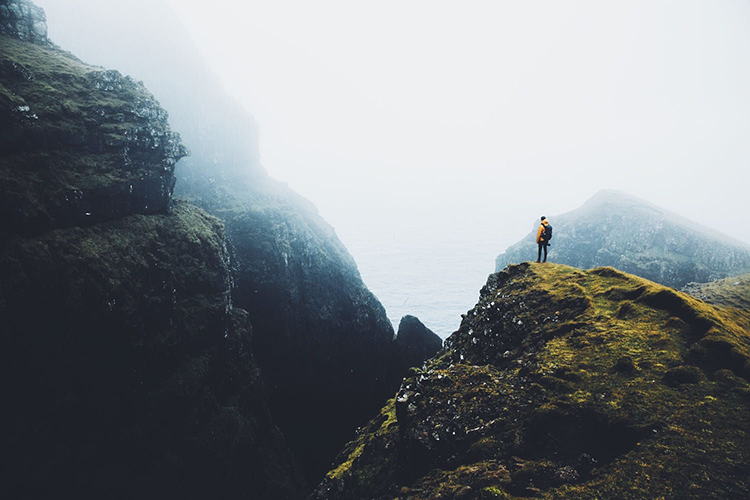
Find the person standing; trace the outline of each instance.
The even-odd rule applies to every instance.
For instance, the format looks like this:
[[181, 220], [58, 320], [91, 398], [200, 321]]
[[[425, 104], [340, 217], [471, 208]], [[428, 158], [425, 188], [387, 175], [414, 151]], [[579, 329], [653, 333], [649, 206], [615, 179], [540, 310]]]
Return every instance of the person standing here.
[[549, 242], [552, 236], [552, 227], [546, 217], [542, 215], [540, 225], [538, 229], [536, 240], [538, 247], [538, 257], [536, 262], [540, 262], [542, 254], [542, 250], [544, 253], [544, 260], [541, 262], [546, 262]]

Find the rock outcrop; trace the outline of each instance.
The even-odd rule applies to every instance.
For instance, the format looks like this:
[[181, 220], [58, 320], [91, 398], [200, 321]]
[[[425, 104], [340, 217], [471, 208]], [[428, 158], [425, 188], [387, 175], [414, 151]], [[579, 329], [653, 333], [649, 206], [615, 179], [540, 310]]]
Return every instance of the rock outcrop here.
[[361, 499], [508, 498], [531, 496], [545, 498], [745, 498], [750, 496], [750, 425], [746, 417], [750, 407], [750, 312], [718, 308], [674, 290], [607, 267], [584, 271], [556, 264], [520, 264], [490, 276], [476, 307], [465, 316], [458, 331], [445, 341], [445, 349], [422, 369], [412, 369], [398, 393], [340, 454], [336, 464], [312, 496], [321, 499]]
[[43, 9], [35, 5], [28, 0], [4, 0], [0, 2], [0, 35], [6, 35], [20, 40], [34, 43], [46, 46], [52, 45], [47, 37], [48, 33], [47, 27], [46, 16]]
[[424, 362], [438, 353], [442, 347], [442, 339], [423, 324], [417, 317], [406, 315], [400, 321], [396, 338], [393, 340], [391, 358], [389, 362], [389, 386], [398, 387], [410, 367], [421, 367]]
[[681, 290], [685, 292], [709, 303], [721, 306], [750, 310], [750, 274], [744, 274], [706, 283], [689, 283]]
[[[2, 493], [9, 498], [301, 498], [305, 489], [293, 457], [267, 406], [267, 397], [253, 353], [251, 329], [247, 312], [233, 306], [230, 252], [222, 224], [199, 208], [171, 200], [174, 164], [185, 151], [167, 123], [167, 114], [142, 85], [118, 73], [91, 67], [54, 47], [0, 33], [0, 321], [0, 359], [4, 413]], [[2, 2], [4, 16], [12, 4], [37, 17], [39, 11], [27, 2]], [[33, 19], [17, 20], [17, 25], [33, 25]]]
[[174, 164], [187, 153], [178, 136], [169, 128], [167, 114], [143, 85], [119, 73], [89, 66], [56, 48], [46, 47], [0, 35], [0, 122], [3, 132], [0, 136], [0, 152], [3, 156], [0, 170], [0, 231], [34, 235], [55, 228], [89, 225], [135, 213], [162, 213], [167, 210], [175, 183]]
[[[601, 266], [610, 266], [678, 289], [690, 282], [706, 282], [750, 271], [750, 245], [746, 244], [693, 222], [638, 198], [616, 191], [601, 191], [579, 208], [568, 213], [550, 218], [554, 232], [548, 260], [585, 269]], [[535, 235], [539, 223], [535, 223], [532, 233], [522, 241], [510, 247], [496, 259], [496, 272], [510, 264], [533, 260], [536, 256]]]

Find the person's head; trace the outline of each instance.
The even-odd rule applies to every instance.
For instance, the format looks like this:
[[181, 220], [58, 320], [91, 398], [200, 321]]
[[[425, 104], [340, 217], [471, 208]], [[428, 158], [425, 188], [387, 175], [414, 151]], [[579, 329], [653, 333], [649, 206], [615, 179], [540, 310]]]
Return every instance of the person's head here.
[[546, 220], [546, 216], [541, 216], [541, 220], [542, 222]]

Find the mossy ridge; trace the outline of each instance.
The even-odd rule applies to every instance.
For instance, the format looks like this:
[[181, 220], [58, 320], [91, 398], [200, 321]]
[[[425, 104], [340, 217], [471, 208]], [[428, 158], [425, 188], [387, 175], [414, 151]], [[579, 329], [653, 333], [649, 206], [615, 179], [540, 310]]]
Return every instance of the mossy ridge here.
[[[405, 379], [396, 401], [397, 451], [386, 451], [375, 434], [357, 437], [360, 458], [370, 454], [369, 462], [352, 461], [348, 476], [357, 478], [332, 495], [317, 498], [356, 498], [349, 491], [369, 492], [370, 498], [498, 498], [533, 495], [548, 498], [716, 498], [749, 496], [750, 446], [746, 417], [750, 404], [750, 386], [747, 382], [748, 313], [734, 309], [721, 309], [652, 282], [607, 267], [587, 271], [551, 264], [520, 264], [490, 277], [477, 306], [466, 315], [459, 330], [448, 339], [445, 350], [422, 370], [415, 370]], [[398, 460], [400, 473], [390, 475], [390, 481], [368, 481], [367, 466], [387, 457]], [[479, 478], [494, 478], [495, 483], [482, 482]]]
[[0, 35], [0, 126], [4, 130], [0, 140], [0, 213], [2, 220], [0, 231], [27, 234], [36, 234], [53, 228], [89, 225], [135, 213], [162, 213], [166, 211], [174, 186], [174, 164], [188, 153], [180, 143], [179, 135], [170, 130], [166, 112], [142, 84], [115, 72], [84, 64], [70, 54], [54, 47], [46, 47]]

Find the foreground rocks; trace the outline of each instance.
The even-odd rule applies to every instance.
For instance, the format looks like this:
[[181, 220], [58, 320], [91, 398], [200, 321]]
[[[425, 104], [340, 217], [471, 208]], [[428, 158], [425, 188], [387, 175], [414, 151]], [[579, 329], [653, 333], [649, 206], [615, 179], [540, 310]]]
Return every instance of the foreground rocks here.
[[341, 453], [312, 498], [340, 499], [389, 498], [505, 498], [530, 496], [548, 498], [744, 498], [750, 495], [749, 473], [750, 443], [747, 413], [750, 408], [750, 314], [736, 309], [720, 309], [660, 285], [605, 267], [586, 272], [554, 264], [522, 264], [490, 276], [476, 307], [466, 315], [459, 330], [446, 340], [445, 349], [422, 369], [413, 369], [397, 394]]

